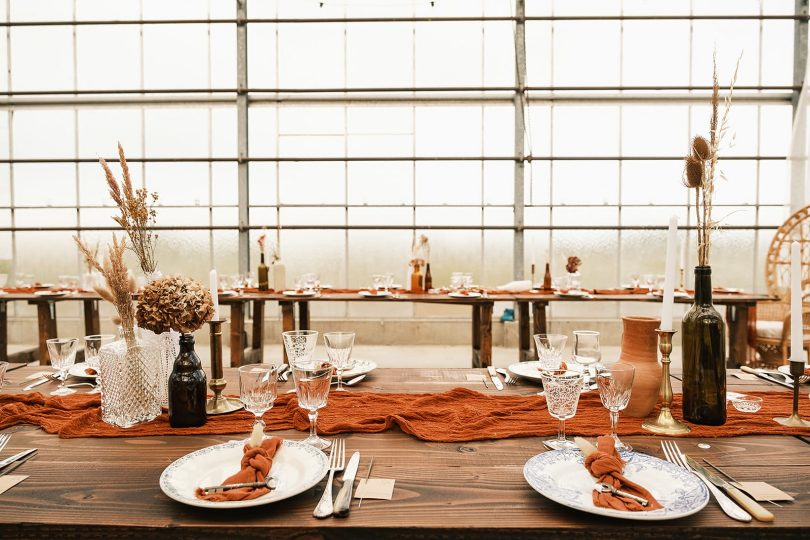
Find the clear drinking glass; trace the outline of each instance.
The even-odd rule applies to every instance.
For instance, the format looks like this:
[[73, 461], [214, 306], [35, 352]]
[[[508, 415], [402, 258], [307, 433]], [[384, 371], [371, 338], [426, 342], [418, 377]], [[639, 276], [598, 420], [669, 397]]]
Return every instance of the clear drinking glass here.
[[317, 343], [318, 336], [318, 332], [313, 330], [296, 330], [281, 333], [283, 340], [289, 363], [291, 366], [297, 363], [304, 363], [310, 361]]
[[638, 274], [632, 274], [631, 277], [631, 283], [634, 289], [635, 288], [639, 288], [640, 284], [640, 275]]
[[651, 274], [643, 274], [642, 279], [645, 286], [651, 293], [654, 290], [655, 282], [655, 275]]
[[60, 396], [75, 393], [75, 390], [65, 387], [65, 383], [68, 369], [74, 364], [78, 345], [78, 338], [54, 338], [46, 341], [50, 359], [52, 366], [60, 372], [59, 375], [61, 382], [58, 388], [49, 394]]
[[535, 342], [540, 368], [544, 370], [555, 370], [560, 368], [565, 347], [567, 340], [567, 336], [560, 334], [535, 334], [533, 337]]
[[336, 372], [338, 381], [336, 391], [347, 391], [342, 385], [342, 377], [343, 371], [351, 369], [355, 363], [351, 358], [351, 354], [355, 337], [355, 333], [351, 332], [329, 332], [324, 334], [324, 339], [328, 356], [330, 361]]
[[473, 275], [470, 273], [467, 273], [463, 274], [463, 281], [462, 285], [464, 290], [466, 291], [470, 290], [473, 286]]
[[302, 275], [301, 279], [302, 279], [304, 290], [309, 293], [315, 292], [319, 289], [320, 281], [318, 273], [307, 273]]
[[310, 434], [303, 442], [322, 450], [331, 446], [331, 441], [321, 438], [317, 434], [317, 422], [318, 410], [326, 406], [330, 387], [333, 368], [331, 364], [317, 361], [292, 364], [292, 372], [295, 384], [299, 407], [307, 411], [310, 423]]
[[384, 283], [385, 291], [389, 293], [389, 290], [394, 284], [395, 275], [392, 273], [385, 273], [384, 275], [383, 273], [384, 279]]
[[102, 346], [115, 341], [116, 335], [90, 335], [84, 337], [85, 345], [85, 352], [84, 356], [86, 367], [96, 372], [96, 385], [90, 393], [100, 393], [101, 389], [99, 383], [100, 379], [98, 375], [100, 371], [100, 350]]
[[555, 450], [570, 448], [576, 448], [575, 442], [565, 438], [565, 420], [575, 416], [583, 383], [584, 377], [582, 373], [569, 370], [546, 370], [540, 372], [549, 414], [559, 421], [557, 438], [545, 441], [543, 445]]
[[451, 291], [456, 292], [460, 290], [463, 286], [464, 278], [462, 272], [454, 272], [451, 274], [450, 287]]
[[591, 380], [595, 375], [594, 367], [601, 359], [601, 353], [599, 341], [600, 333], [596, 331], [579, 330], [574, 332], [574, 342], [573, 347], [574, 361], [584, 367], [587, 370], [583, 391], [590, 391]]
[[385, 275], [381, 274], [373, 274], [372, 277], [372, 283], [373, 287], [376, 291], [380, 291], [385, 289]]
[[615, 448], [619, 451], [632, 451], [631, 446], [619, 440], [617, 429], [620, 411], [625, 409], [630, 399], [635, 370], [634, 366], [626, 363], [616, 363], [609, 367], [600, 367], [597, 372], [597, 383], [601, 400], [604, 406], [609, 410], [611, 423], [611, 434], [614, 439]]
[[265, 424], [261, 417], [272, 408], [277, 395], [277, 378], [278, 374], [276, 366], [267, 364], [254, 364], [239, 367], [240, 399], [248, 411], [253, 413], [255, 417], [254, 426], [259, 423], [264, 430]]

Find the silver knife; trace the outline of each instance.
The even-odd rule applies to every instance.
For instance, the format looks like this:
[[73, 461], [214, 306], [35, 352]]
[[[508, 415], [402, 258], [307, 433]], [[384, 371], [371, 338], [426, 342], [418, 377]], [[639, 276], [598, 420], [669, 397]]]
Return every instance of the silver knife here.
[[775, 378], [770, 375], [753, 369], [747, 366], [741, 366], [741, 371], [752, 374], [764, 380], [783, 386], [787, 388], [793, 389], [794, 385], [779, 380]]
[[360, 460], [360, 452], [354, 452], [347, 466], [344, 471], [343, 478], [343, 484], [335, 500], [333, 515], [337, 517], [345, 517], [349, 514], [353, 486]]
[[3, 468], [2, 472], [0, 472], [0, 477], [1, 477], [13, 471], [28, 460], [36, 455], [36, 448], [35, 451], [16, 461]]
[[51, 380], [47, 377], [43, 377], [41, 378], [34, 381], [34, 382], [23, 388], [24, 391], [27, 391], [46, 383], [50, 381]]
[[700, 470], [706, 470], [687, 456], [686, 457], [690, 468], [697, 464], [697, 468], [691, 468], [692, 472], [701, 479], [714, 496], [723, 511], [730, 517], [739, 521], [750, 522], [753, 517], [736, 504], [718, 488], [712, 483], [708, 479], [705, 475], [701, 474]]
[[493, 366], [488, 366], [487, 369], [491, 379], [497, 390], [503, 390], [504, 388], [503, 384], [497, 374]]
[[743, 508], [753, 515], [758, 521], [774, 521], [774, 515], [754, 500], [750, 498], [741, 491], [695, 461], [692, 457], [686, 456], [687, 461], [692, 468], [702, 474], [714, 485], [722, 489]]
[[4, 468], [14, 462], [27, 457], [29, 455], [37, 452], [37, 448], [33, 448], [26, 450], [22, 451], [10, 457], [0, 461], [0, 469]]

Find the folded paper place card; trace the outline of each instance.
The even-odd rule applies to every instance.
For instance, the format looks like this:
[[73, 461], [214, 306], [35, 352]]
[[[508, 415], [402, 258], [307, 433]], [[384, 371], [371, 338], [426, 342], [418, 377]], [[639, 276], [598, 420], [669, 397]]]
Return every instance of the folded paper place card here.
[[777, 488], [765, 482], [733, 482], [732, 484], [747, 493], [757, 501], [794, 501], [793, 497]]
[[0, 495], [24, 480], [29, 477], [26, 475], [6, 475], [0, 478]]
[[484, 376], [480, 374], [466, 374], [466, 378], [467, 382], [480, 382], [484, 381]]
[[739, 379], [744, 380], [749, 380], [756, 381], [760, 379], [755, 375], [748, 373], [741, 372], [739, 373], [734, 373], [733, 376]]
[[361, 479], [354, 495], [355, 498], [378, 499], [391, 500], [393, 496], [393, 492], [395, 483], [394, 479], [373, 478], [369, 479]]

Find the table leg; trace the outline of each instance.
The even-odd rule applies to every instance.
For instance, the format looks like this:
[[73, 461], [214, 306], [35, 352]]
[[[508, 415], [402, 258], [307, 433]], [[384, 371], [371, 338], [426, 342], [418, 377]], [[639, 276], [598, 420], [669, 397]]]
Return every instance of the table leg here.
[[726, 317], [729, 329], [729, 345], [727, 363], [727, 367], [733, 368], [737, 368], [742, 365], [751, 365], [753, 358], [753, 350], [749, 347], [747, 338], [748, 328], [748, 317], [749, 305], [743, 304], [729, 304], [726, 308]]
[[299, 313], [298, 330], [310, 330], [309, 302], [305, 301], [299, 301], [298, 304]]
[[481, 305], [480, 316], [480, 354], [479, 356], [481, 367], [488, 367], [492, 365], [492, 316], [494, 303], [488, 302]]
[[100, 334], [100, 325], [98, 301], [94, 300], [83, 300], [84, 325], [85, 331], [85, 335], [96, 335]]
[[264, 324], [265, 304], [264, 300], [253, 300], [252, 343], [252, 359], [257, 363], [263, 363], [263, 336]]
[[[282, 314], [282, 332], [295, 330], [295, 322], [294, 303], [292, 302], [284, 301], [280, 303]], [[282, 355], [284, 363], [288, 363], [288, 360], [285, 347], [282, 341]]]
[[7, 319], [7, 302], [0, 302], [0, 361], [4, 362], [8, 362], [8, 342]]
[[230, 304], [230, 347], [231, 367], [238, 367], [243, 364], [244, 354], [244, 343], [243, 339], [244, 325], [244, 302], [234, 302]]
[[519, 361], [524, 361], [528, 360], [531, 354], [531, 347], [530, 342], [531, 338], [529, 328], [530, 324], [529, 313], [529, 303], [518, 301], [517, 303], [518, 313], [519, 335]]
[[472, 368], [481, 368], [481, 304], [472, 304]]
[[57, 337], [56, 313], [55, 302], [51, 301], [45, 301], [43, 302], [36, 302], [38, 317], [39, 360], [41, 365], [49, 365], [49, 357], [46, 340]]

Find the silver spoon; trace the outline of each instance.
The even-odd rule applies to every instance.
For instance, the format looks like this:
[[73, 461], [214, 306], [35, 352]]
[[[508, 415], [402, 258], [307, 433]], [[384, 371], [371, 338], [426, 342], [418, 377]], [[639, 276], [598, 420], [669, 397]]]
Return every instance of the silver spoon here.
[[638, 496], [629, 493], [624, 491], [619, 490], [612, 486], [608, 484], [604, 483], [597, 483], [594, 487], [595, 490], [601, 493], [609, 492], [617, 496], [622, 497], [628, 498], [639, 503], [640, 504], [645, 507], [649, 504], [648, 500]]
[[200, 488], [205, 494], [216, 493], [228, 490], [242, 488], [260, 488], [265, 487], [268, 489], [275, 489], [277, 485], [275, 477], [268, 476], [265, 481], [257, 482], [251, 482], [228, 484]]

